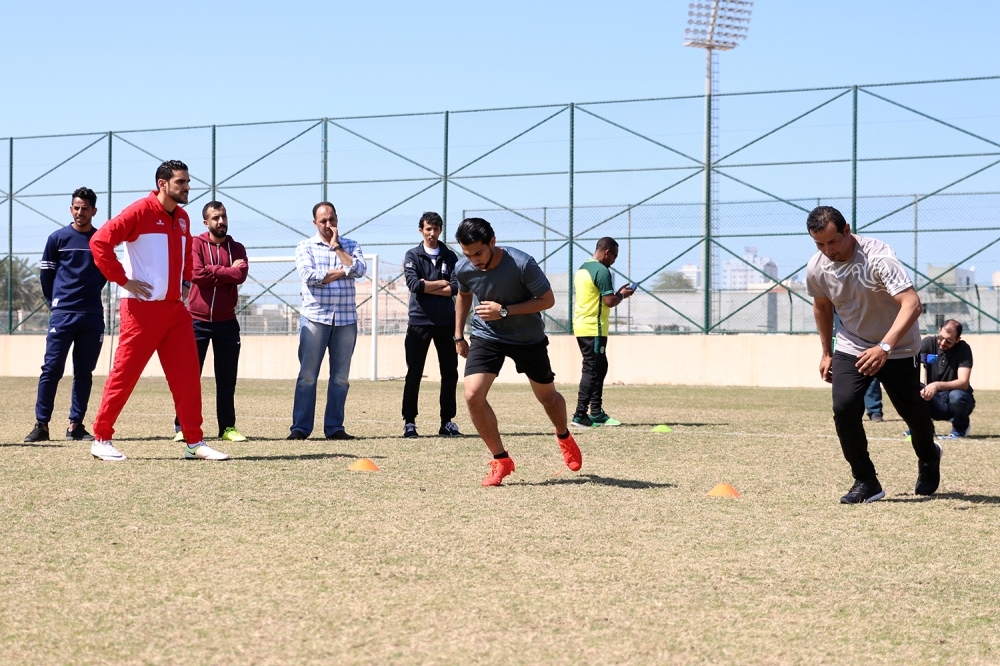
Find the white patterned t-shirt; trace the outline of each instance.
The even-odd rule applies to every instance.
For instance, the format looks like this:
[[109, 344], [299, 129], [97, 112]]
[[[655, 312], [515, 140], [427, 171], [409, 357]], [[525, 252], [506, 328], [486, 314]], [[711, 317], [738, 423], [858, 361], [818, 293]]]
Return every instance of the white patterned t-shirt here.
[[[840, 320], [836, 330], [836, 351], [854, 356], [879, 343], [891, 328], [900, 309], [893, 297], [913, 286], [909, 275], [890, 247], [879, 240], [855, 235], [856, 247], [853, 256], [846, 262], [834, 262], [818, 251], [809, 261], [806, 273], [807, 293], [813, 297], [825, 297], [832, 301]], [[917, 353], [920, 342], [919, 324], [915, 323], [903, 336], [888, 357], [893, 359], [911, 357]]]

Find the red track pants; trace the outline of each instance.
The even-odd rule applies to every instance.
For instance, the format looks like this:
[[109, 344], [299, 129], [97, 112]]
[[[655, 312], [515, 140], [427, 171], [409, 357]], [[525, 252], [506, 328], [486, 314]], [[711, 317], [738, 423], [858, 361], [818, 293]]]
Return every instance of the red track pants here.
[[120, 341], [115, 353], [113, 368], [104, 387], [101, 403], [93, 425], [95, 438], [102, 440], [112, 440], [114, 425], [153, 353], [157, 353], [174, 400], [175, 410], [187, 443], [192, 444], [203, 440], [200, 368], [191, 315], [181, 301], [141, 301], [135, 298], [123, 298], [120, 305]]

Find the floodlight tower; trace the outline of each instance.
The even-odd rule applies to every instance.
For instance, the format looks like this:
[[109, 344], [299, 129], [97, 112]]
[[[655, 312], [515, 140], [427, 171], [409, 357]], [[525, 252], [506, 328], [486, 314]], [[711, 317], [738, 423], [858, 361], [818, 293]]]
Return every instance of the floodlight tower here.
[[714, 103], [718, 84], [718, 51], [732, 50], [747, 36], [753, 4], [751, 0], [704, 0], [689, 4], [688, 26], [685, 30], [684, 46], [706, 49], [705, 125], [704, 224], [705, 241], [702, 276], [704, 292], [704, 330], [707, 334], [711, 327], [711, 285], [716, 282], [717, 264], [712, 240], [716, 217], [714, 207], [714, 196], [717, 180], [712, 168], [717, 157], [718, 105]]

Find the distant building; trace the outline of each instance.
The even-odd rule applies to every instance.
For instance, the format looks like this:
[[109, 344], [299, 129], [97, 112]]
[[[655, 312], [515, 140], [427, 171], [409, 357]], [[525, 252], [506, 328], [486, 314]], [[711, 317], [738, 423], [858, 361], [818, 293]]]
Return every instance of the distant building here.
[[702, 286], [701, 273], [700, 267], [694, 264], [687, 264], [682, 266], [679, 272], [690, 284], [696, 288], [700, 288]]
[[758, 256], [757, 247], [744, 247], [743, 261], [732, 259], [722, 263], [722, 280], [721, 289], [729, 291], [745, 291], [752, 285], [758, 285], [766, 280], [765, 275], [778, 280], [778, 265], [767, 257]]
[[[942, 266], [938, 266], [927, 264], [927, 276], [934, 279], [936, 283], [950, 289], [958, 291], [963, 291], [973, 289], [976, 283], [975, 274], [975, 268], [971, 267], [967, 269], [957, 267], [952, 264]], [[997, 283], [997, 275], [994, 273], [993, 280], [995, 286]]]

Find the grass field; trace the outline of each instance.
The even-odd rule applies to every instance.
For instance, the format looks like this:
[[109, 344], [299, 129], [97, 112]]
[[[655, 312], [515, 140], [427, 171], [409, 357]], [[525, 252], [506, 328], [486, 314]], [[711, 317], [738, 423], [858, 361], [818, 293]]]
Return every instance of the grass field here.
[[[120, 464], [93, 461], [86, 444], [57, 441], [38, 446], [19, 443], [33, 424], [35, 380], [2, 378], [0, 387], [0, 664], [566, 663], [860, 664], [1000, 663], [1000, 396], [983, 392], [973, 419], [973, 437], [946, 445], [939, 495], [929, 500], [913, 495], [917, 459], [901, 436], [904, 425], [889, 409], [886, 423], [867, 427], [887, 499], [867, 506], [842, 506], [837, 501], [852, 483], [834, 435], [827, 391], [608, 386], [606, 409], [630, 425], [576, 433], [585, 461], [580, 474], [567, 471], [541, 409], [523, 385], [496, 385], [491, 396], [517, 470], [500, 488], [480, 488], [489, 457], [478, 437], [401, 439], [400, 382], [354, 382], [348, 402], [348, 429], [358, 440], [288, 442], [293, 383], [242, 380], [236, 397], [240, 429], [253, 440], [219, 447], [236, 458], [223, 464], [184, 460], [172, 437], [172, 407], [163, 380], [142, 380], [120, 421], [115, 443], [132, 459]], [[436, 432], [435, 385], [423, 387], [421, 432]], [[721, 481], [740, 490], [742, 499], [709, 498], [705, 493]], [[63, 380], [52, 431], [64, 426], [69, 380]], [[349, 472], [347, 465], [364, 455], [382, 467], [378, 473]], [[214, 432], [214, 385], [205, 383], [207, 430]], [[658, 422], [672, 425], [673, 434], [648, 432]], [[463, 405], [457, 421], [472, 432]], [[97, 383], [88, 427], [102, 386]]]

